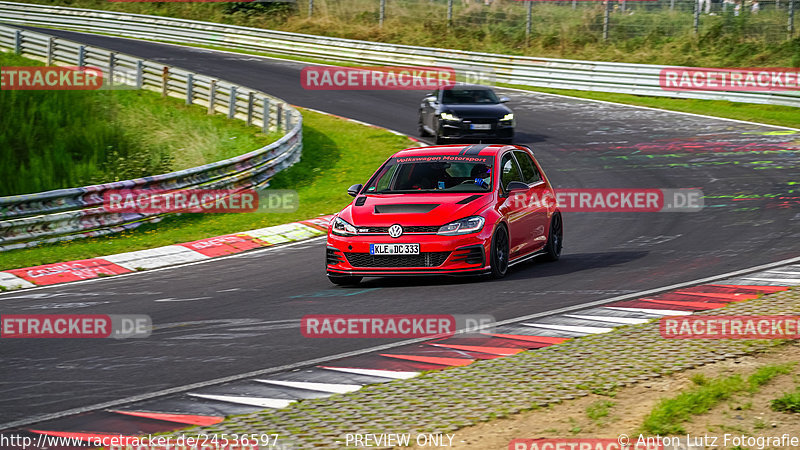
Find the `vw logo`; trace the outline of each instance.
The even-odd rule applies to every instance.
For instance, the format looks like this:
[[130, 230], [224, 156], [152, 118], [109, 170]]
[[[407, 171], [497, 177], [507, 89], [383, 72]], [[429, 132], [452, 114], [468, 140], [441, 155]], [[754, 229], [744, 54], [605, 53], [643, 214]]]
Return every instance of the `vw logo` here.
[[388, 230], [389, 236], [393, 238], [397, 238], [401, 236], [403, 233], [403, 228], [402, 226], [398, 224], [393, 224], [395, 225], [390, 226]]

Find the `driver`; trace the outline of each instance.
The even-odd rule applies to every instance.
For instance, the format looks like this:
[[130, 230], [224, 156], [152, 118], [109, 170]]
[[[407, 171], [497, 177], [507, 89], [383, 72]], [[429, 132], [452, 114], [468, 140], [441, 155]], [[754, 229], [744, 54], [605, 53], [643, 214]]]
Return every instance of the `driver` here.
[[470, 175], [473, 179], [475, 184], [485, 188], [489, 187], [491, 178], [491, 168], [484, 164], [475, 164], [471, 170], [471, 174]]

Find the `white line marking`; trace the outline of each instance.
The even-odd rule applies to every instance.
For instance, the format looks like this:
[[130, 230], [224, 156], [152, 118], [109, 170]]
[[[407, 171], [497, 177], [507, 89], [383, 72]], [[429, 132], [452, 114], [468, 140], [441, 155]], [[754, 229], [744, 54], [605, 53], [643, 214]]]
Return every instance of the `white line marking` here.
[[751, 277], [742, 277], [742, 279], [749, 280], [760, 281], [764, 281], [776, 283], [791, 283], [795, 284], [800, 283], [800, 278], [773, 278]]
[[368, 376], [380, 377], [394, 379], [409, 379], [418, 376], [421, 372], [407, 371], [397, 371], [374, 369], [348, 368], [324, 366], [318, 366], [323, 369]]
[[189, 396], [213, 400], [231, 403], [235, 403], [254, 406], [280, 409], [278, 408], [283, 408], [294, 402], [294, 400], [275, 399], [271, 398], [253, 397], [225, 396], [227, 395], [213, 395], [188, 393]]
[[189, 298], [183, 299], [169, 298], [154, 300], [156, 302], [177, 302], [192, 301], [196, 300], [209, 299], [213, 297], [198, 297], [196, 298]]
[[619, 310], [633, 312], [640, 312], [644, 313], [664, 316], [683, 315], [692, 315], [694, 312], [677, 310], [659, 309], [637, 308], [615, 307], [606, 307], [606, 308], [615, 310]]
[[541, 328], [550, 329], [559, 331], [572, 332], [595, 334], [610, 332], [613, 328], [600, 327], [582, 326], [559, 325], [536, 323], [522, 323], [519, 325]]
[[348, 384], [335, 384], [327, 383], [305, 382], [261, 379], [256, 379], [252, 381], [301, 389], [332, 393], [345, 393], [357, 391], [362, 388], [362, 385]]
[[580, 319], [597, 321], [614, 323], [623, 324], [640, 324], [649, 322], [650, 319], [630, 318], [626, 317], [608, 316], [575, 315], [570, 314], [566, 314], [565, 317], [568, 317]]

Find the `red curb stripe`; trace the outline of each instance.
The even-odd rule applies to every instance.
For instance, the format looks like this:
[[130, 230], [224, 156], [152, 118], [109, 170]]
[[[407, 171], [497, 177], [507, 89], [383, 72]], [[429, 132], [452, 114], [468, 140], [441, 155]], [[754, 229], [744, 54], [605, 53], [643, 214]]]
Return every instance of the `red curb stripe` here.
[[687, 306], [696, 308], [709, 309], [714, 309], [722, 307], [727, 305], [727, 303], [703, 302], [677, 301], [672, 301], [652, 299], [638, 299], [641, 301], [662, 304], [680, 306]]
[[212, 416], [192, 415], [182, 414], [162, 413], [139, 411], [110, 410], [110, 412], [120, 414], [146, 418], [177, 423], [204, 426], [214, 425], [223, 421], [225, 417]]
[[471, 359], [440, 357], [431, 357], [411, 355], [385, 354], [380, 354], [380, 356], [405, 360], [420, 362], [438, 365], [453, 366], [467, 366], [475, 361]]
[[505, 356], [513, 355], [524, 351], [524, 349], [518, 348], [493, 347], [462, 345], [438, 344], [428, 344], [433, 346], [473, 352], [490, 354], [494, 355]]
[[713, 284], [708, 286], [714, 286], [730, 288], [740, 288], [759, 291], [770, 293], [785, 291], [789, 289], [788, 287], [784, 286], [775, 286], [753, 285], [725, 285]]
[[512, 339], [547, 344], [558, 344], [564, 342], [570, 338], [555, 337], [541, 336], [523, 335], [501, 334], [488, 334], [491, 336], [508, 339]]
[[132, 272], [130, 270], [110, 262], [101, 258], [92, 258], [94, 259], [79, 260], [8, 270], [6, 272], [17, 276], [37, 285], [48, 285], [88, 279], [98, 278], [100, 274], [105, 275], [115, 275]]
[[224, 256], [239, 253], [244, 251], [272, 245], [261, 240], [247, 235], [237, 234], [229, 234], [186, 243], [176, 244], [207, 256], [211, 257]]
[[721, 293], [693, 292], [678, 291], [674, 293], [676, 294], [687, 295], [719, 299], [733, 301], [741, 301], [755, 299], [759, 297], [759, 294], [733, 293], [729, 294]]
[[87, 433], [69, 432], [65, 432], [42, 430], [29, 429], [30, 432], [51, 436], [68, 438], [73, 439], [77, 439], [86, 442], [111, 441], [113, 438], [115, 443], [124, 446], [130, 446], [134, 443], [141, 443], [141, 436], [135, 436], [116, 434]]

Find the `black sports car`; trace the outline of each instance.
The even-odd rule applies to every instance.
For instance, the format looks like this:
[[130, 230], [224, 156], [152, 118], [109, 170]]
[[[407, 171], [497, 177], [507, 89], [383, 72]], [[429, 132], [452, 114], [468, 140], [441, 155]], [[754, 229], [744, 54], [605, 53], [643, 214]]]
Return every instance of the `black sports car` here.
[[420, 106], [419, 117], [419, 131], [421, 136], [433, 136], [436, 144], [441, 144], [449, 140], [462, 139], [479, 140], [484, 143], [512, 143], [514, 134], [514, 113], [504, 103], [510, 100], [506, 97], [498, 97], [491, 88], [475, 85], [449, 85], [434, 91], [424, 98]]

